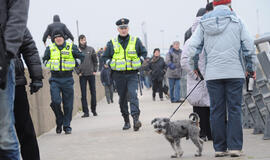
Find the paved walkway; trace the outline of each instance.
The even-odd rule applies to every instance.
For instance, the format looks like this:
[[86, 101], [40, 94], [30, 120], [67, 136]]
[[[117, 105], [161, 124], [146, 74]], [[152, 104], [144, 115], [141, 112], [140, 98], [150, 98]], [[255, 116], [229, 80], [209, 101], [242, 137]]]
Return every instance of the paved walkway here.
[[[39, 143], [42, 160], [167, 160], [171, 159], [170, 156], [173, 152], [169, 144], [164, 137], [155, 133], [150, 123], [153, 118], [158, 117], [168, 117], [178, 105], [172, 104], [167, 100], [162, 102], [158, 100], [153, 103], [151, 96], [151, 90], [144, 90], [144, 95], [139, 97], [140, 101], [141, 115], [141, 119], [143, 126], [139, 132], [135, 132], [131, 129], [127, 131], [122, 131], [123, 122], [118, 105], [118, 96], [113, 97], [115, 102], [116, 103], [108, 105], [104, 99], [98, 103], [98, 117], [80, 118], [83, 113], [80, 113], [73, 119], [72, 124], [73, 131], [71, 135], [67, 135], [63, 134], [59, 135], [55, 134], [55, 129], [39, 137]], [[204, 147], [203, 156], [199, 158], [195, 158], [194, 155], [196, 148], [190, 140], [182, 140], [182, 147], [184, 151], [183, 160], [209, 160], [214, 159], [227, 160], [231, 159], [236, 160], [248, 159], [253, 160], [270, 160], [270, 141], [266, 141], [262, 140], [262, 135], [252, 135], [252, 130], [244, 130], [244, 148], [245, 156], [240, 158], [214, 158], [214, 152], [211, 141], [204, 143]], [[187, 103], [185, 103], [175, 116], [174, 119], [186, 119], [192, 111], [191, 106]]]

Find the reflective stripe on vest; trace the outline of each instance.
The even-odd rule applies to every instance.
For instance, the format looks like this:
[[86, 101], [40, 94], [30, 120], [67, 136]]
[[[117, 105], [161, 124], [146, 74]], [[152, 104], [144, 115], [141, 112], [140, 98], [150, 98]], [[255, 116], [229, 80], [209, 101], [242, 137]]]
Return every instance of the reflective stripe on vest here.
[[49, 46], [50, 50], [50, 60], [47, 62], [46, 67], [47, 68], [48, 68], [52, 71], [72, 71], [75, 66], [75, 60], [72, 54], [72, 43], [66, 42], [66, 46], [60, 51], [57, 47], [55, 43], [54, 43]]
[[120, 71], [133, 70], [137, 70], [141, 67], [141, 63], [140, 59], [137, 54], [136, 47], [136, 45], [137, 37], [130, 37], [129, 42], [126, 48], [126, 50], [125, 51], [120, 43], [119, 44], [118, 38], [116, 38], [112, 39], [112, 43], [114, 48], [114, 53], [110, 66], [112, 70]]

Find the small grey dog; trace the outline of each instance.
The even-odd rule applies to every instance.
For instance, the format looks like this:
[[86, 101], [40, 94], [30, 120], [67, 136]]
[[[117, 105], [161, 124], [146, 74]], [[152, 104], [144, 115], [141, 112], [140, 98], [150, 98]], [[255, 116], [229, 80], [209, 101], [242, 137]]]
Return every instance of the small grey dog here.
[[173, 158], [177, 158], [182, 156], [184, 152], [183, 151], [180, 144], [180, 139], [186, 137], [186, 140], [190, 138], [193, 143], [198, 147], [198, 152], [194, 155], [197, 157], [202, 155], [203, 145], [203, 140], [199, 137], [200, 133], [199, 121], [200, 121], [198, 114], [194, 113], [192, 113], [188, 116], [190, 120], [180, 120], [172, 122], [171, 122], [169, 118], [155, 118], [151, 123], [154, 127], [155, 131], [160, 134], [163, 134], [165, 137], [170, 143], [172, 147], [175, 152], [176, 153], [170, 157]]

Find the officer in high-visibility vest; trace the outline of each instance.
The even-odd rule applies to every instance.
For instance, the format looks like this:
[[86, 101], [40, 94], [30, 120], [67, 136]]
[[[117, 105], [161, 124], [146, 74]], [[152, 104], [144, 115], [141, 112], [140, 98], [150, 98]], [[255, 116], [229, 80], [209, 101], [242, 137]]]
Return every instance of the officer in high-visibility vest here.
[[116, 22], [118, 29], [119, 34], [117, 38], [112, 38], [107, 44], [107, 48], [102, 57], [104, 62], [111, 67], [113, 79], [115, 80], [116, 84], [117, 91], [120, 98], [120, 109], [125, 123], [123, 129], [124, 130], [130, 129], [129, 113], [128, 108], [128, 104], [127, 97], [131, 105], [130, 106], [131, 115], [133, 118], [133, 125], [134, 131], [138, 131], [142, 124], [139, 120], [140, 113], [138, 97], [137, 98], [138, 86], [138, 82], [137, 73], [140, 67], [142, 62], [147, 55], [147, 52], [145, 48], [139, 38], [132, 36], [128, 34], [129, 29], [128, 27], [129, 19], [123, 18]]
[[[50, 85], [51, 101], [50, 105], [56, 117], [56, 125], [57, 123], [56, 133], [59, 134], [62, 132], [62, 127], [66, 134], [71, 134], [71, 129], [70, 124], [72, 117], [73, 104], [74, 96], [74, 90], [73, 86], [74, 82], [72, 74], [73, 69], [75, 66], [75, 59], [77, 58], [83, 61], [84, 55], [78, 50], [77, 46], [71, 43], [64, 40], [64, 34], [60, 31], [56, 31], [53, 35], [54, 43], [47, 47], [43, 59], [43, 63], [45, 64], [46, 68], [50, 69], [51, 73], [51, 77], [49, 80]], [[62, 112], [61, 107], [61, 102], [63, 102], [63, 107], [64, 113]]]

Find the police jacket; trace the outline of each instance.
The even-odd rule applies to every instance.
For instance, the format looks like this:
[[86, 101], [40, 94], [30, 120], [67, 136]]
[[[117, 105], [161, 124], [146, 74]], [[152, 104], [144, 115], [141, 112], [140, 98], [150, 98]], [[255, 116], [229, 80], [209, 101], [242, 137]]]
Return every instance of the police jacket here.
[[[75, 60], [77, 58], [81, 60], [79, 61], [83, 61], [84, 59], [84, 54], [81, 53], [78, 48], [74, 43], [72, 46], [72, 54]], [[52, 77], [72, 77], [72, 71], [51, 71]], [[43, 59], [43, 63], [48, 63], [46, 62], [50, 60], [50, 53], [51, 55], [50, 47], [48, 46], [45, 51]], [[65, 41], [64, 44], [60, 46], [58, 46], [56, 45], [59, 50], [61, 50], [65, 48], [67, 43]]]
[[[105, 51], [102, 57], [103, 62], [107, 64], [109, 64], [114, 54], [114, 49], [112, 41], [110, 40], [107, 44], [107, 46]], [[135, 47], [138, 57], [142, 59], [140, 60], [144, 60], [145, 57], [146, 59], [147, 53], [146, 49], [143, 45], [140, 39], [138, 38], [137, 37], [136, 46], [137, 47]], [[119, 43], [120, 43], [124, 50], [125, 49], [126, 49], [129, 42], [130, 36], [128, 35], [125, 37], [123, 37], [119, 35], [118, 38]], [[134, 72], [134, 70], [130, 71], [126, 71], [126, 73], [129, 72]], [[115, 72], [114, 70], [113, 72]], [[135, 72], [137, 72], [136, 70]]]
[[24, 35], [23, 42], [20, 48], [16, 58], [15, 61], [16, 82], [16, 86], [22, 85], [26, 85], [27, 83], [24, 72], [24, 65], [22, 59], [22, 56], [26, 64], [32, 81], [41, 81], [43, 78], [42, 72], [41, 63], [38, 51], [35, 43], [33, 39], [31, 34], [28, 29], [26, 29]]

